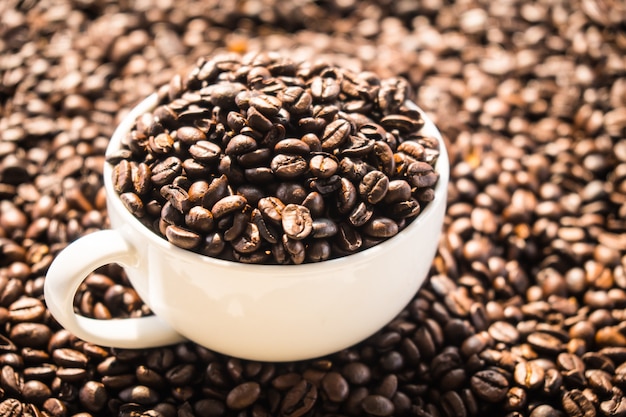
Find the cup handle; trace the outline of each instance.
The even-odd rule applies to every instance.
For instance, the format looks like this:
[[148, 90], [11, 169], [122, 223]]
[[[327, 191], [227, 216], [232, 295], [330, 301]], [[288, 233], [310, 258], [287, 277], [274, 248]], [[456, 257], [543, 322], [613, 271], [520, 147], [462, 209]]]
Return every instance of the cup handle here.
[[69, 245], [58, 254], [50, 266], [44, 282], [44, 295], [47, 306], [51, 313], [60, 324], [81, 339], [100, 345], [120, 348], [137, 349], [163, 346], [180, 342], [186, 339], [155, 315], [137, 318], [102, 320], [89, 318], [75, 314], [73, 303], [74, 297], [80, 285], [87, 275], [99, 267], [112, 263], [118, 263], [123, 266], [132, 266], [137, 264], [137, 252], [117, 230], [101, 230], [82, 237]]

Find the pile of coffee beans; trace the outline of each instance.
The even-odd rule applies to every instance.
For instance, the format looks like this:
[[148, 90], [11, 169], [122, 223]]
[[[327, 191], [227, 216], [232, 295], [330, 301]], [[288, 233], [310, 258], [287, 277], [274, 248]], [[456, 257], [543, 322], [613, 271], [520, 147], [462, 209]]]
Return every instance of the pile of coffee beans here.
[[439, 139], [419, 133], [424, 122], [416, 106], [407, 105], [409, 85], [405, 80], [397, 78], [383, 79], [370, 72], [357, 73], [324, 63], [296, 62], [279, 54], [253, 53], [242, 57], [231, 54], [202, 58], [186, 78], [177, 77], [161, 89], [161, 97], [154, 111], [140, 115], [120, 148], [107, 158], [113, 165], [113, 186], [130, 212], [174, 245], [208, 255], [248, 263], [300, 264], [304, 262], [317, 262], [357, 252], [394, 236], [415, 218], [434, 197], [439, 174], [434, 168], [439, 154]]
[[[281, 2], [274, 0], [221, 1], [7, 0], [0, 2], [0, 356], [0, 415], [57, 417], [390, 416], [618, 417], [626, 414], [626, 33], [623, 2], [603, 0], [470, 1], [333, 0]], [[404, 77], [415, 92], [416, 101], [438, 125], [446, 140], [452, 167], [444, 232], [427, 282], [398, 316], [368, 340], [337, 353], [313, 360], [287, 363], [262, 363], [223, 356], [188, 342], [151, 350], [118, 350], [83, 342], [58, 325], [47, 311], [42, 289], [49, 262], [70, 242], [87, 233], [108, 227], [102, 180], [105, 150], [115, 127], [135, 104], [180, 74], [186, 74], [201, 57], [221, 52], [276, 51], [298, 62], [318, 59], [358, 73], [369, 70], [382, 78]], [[134, 317], [150, 314], [118, 265], [108, 265], [87, 277], [76, 295], [75, 308], [82, 315], [103, 319]]]

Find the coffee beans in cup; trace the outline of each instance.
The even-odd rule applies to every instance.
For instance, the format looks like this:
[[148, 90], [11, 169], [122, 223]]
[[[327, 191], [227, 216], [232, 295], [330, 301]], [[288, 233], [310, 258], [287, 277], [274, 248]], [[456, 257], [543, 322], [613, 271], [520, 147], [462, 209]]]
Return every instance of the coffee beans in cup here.
[[420, 110], [411, 102], [408, 82], [401, 78], [382, 78], [370, 72], [356, 72], [329, 64], [313, 62], [295, 62], [284, 56], [270, 53], [244, 55], [226, 54], [202, 58], [186, 77], [177, 77], [158, 91], [158, 104], [153, 110], [138, 117], [120, 149], [106, 159], [113, 165], [113, 185], [125, 207], [147, 226], [176, 246], [213, 257], [247, 263], [268, 264], [297, 264], [322, 261], [355, 253], [393, 237], [409, 224], [434, 197], [434, 189], [439, 177], [435, 167], [439, 153], [439, 140], [422, 133], [423, 120]]

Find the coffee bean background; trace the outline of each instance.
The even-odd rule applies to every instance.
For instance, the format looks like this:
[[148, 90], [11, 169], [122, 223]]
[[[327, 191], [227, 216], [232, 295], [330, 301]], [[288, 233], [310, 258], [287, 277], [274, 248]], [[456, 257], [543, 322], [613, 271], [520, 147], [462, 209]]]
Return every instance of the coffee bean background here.
[[[275, 0], [215, 1], [6, 0], [0, 6], [0, 415], [6, 416], [392, 416], [625, 416], [626, 412], [626, 50], [626, 9], [623, 2], [606, 0], [471, 1], [335, 0], [280, 2]], [[131, 107], [161, 84], [176, 81], [199, 57], [219, 50], [241, 52], [260, 49], [287, 52], [295, 59], [315, 56], [353, 69], [374, 71], [384, 77], [400, 75], [410, 81], [418, 103], [432, 116], [444, 134], [453, 163], [445, 228], [428, 282], [397, 318], [365, 342], [327, 357], [295, 363], [259, 363], [227, 357], [188, 343], [144, 351], [108, 349], [78, 340], [52, 320], [41, 294], [46, 270], [58, 252], [82, 234], [108, 227], [101, 178], [105, 147], [115, 126]], [[109, 265], [87, 277], [75, 300], [81, 314], [104, 319], [150, 314], [117, 265]]]

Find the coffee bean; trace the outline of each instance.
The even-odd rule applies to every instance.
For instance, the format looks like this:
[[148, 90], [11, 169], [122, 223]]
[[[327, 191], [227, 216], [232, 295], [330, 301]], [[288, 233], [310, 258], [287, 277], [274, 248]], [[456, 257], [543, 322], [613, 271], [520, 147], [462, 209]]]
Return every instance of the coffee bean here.
[[0, 386], [4, 391], [13, 395], [21, 395], [24, 381], [22, 376], [10, 365], [4, 365], [0, 370]]
[[562, 399], [563, 408], [569, 416], [591, 417], [596, 415], [596, 410], [592, 402], [587, 399], [581, 391], [577, 390], [572, 390], [564, 393]]
[[196, 247], [200, 244], [202, 239], [200, 235], [194, 232], [175, 225], [168, 225], [165, 231], [166, 236], [168, 241], [175, 245], [184, 249], [192, 249]]
[[[42, 410], [46, 412], [53, 417], [62, 417], [67, 415], [67, 406], [63, 402], [56, 398], [47, 398], [44, 402], [42, 406]], [[11, 416], [11, 414], [8, 415]]]
[[393, 220], [388, 218], [382, 217], [375, 217], [365, 224], [363, 228], [364, 233], [370, 236], [378, 238], [388, 238], [394, 236], [398, 233], [399, 229], [398, 224]]
[[[609, 400], [601, 402], [599, 407], [603, 414], [609, 416], [615, 416], [624, 415], [626, 412], [626, 402], [625, 398], [621, 395], [613, 395]], [[568, 405], [573, 409], [580, 410], [574, 405]], [[585, 407], [582, 411], [587, 412], [587, 405], [585, 402]], [[589, 415], [591, 414], [589, 411]]]
[[113, 172], [113, 186], [116, 192], [121, 194], [131, 190], [132, 188], [132, 169], [131, 164], [127, 159], [122, 159], [115, 166]]
[[230, 195], [222, 198], [217, 201], [210, 209], [215, 219], [219, 219], [229, 214], [233, 213], [237, 211], [241, 211], [245, 206], [247, 202], [244, 197], [237, 195]]
[[87, 366], [88, 360], [87, 356], [81, 352], [73, 349], [67, 348], [61, 348], [53, 350], [52, 357], [54, 361], [58, 366], [67, 367], [74, 367], [83, 368]]
[[226, 397], [226, 405], [230, 408], [236, 410], [242, 410], [249, 407], [257, 401], [261, 391], [259, 384], [255, 382], [245, 382], [233, 388]]
[[376, 204], [384, 199], [389, 187], [389, 180], [387, 176], [380, 171], [374, 170], [366, 174], [359, 185], [359, 193], [365, 201], [371, 204]]
[[159, 401], [159, 397], [158, 393], [154, 390], [146, 386], [140, 385], [136, 385], [127, 388], [123, 390], [119, 393], [119, 396], [123, 401], [136, 403], [144, 405], [151, 405], [155, 404]]
[[330, 154], [323, 153], [321, 154], [317, 154], [312, 157], [309, 162], [309, 169], [312, 175], [316, 177], [323, 178], [328, 178], [335, 174], [339, 167], [338, 163], [335, 157]]
[[289, 238], [299, 240], [306, 238], [312, 232], [313, 228], [311, 215], [309, 209], [304, 206], [293, 204], [288, 204], [282, 209], [281, 218], [282, 226], [285, 233]]
[[135, 216], [139, 218], [144, 217], [145, 213], [145, 208], [143, 202], [139, 196], [133, 192], [127, 192], [120, 195], [120, 199], [128, 211]]
[[339, 118], [326, 126], [321, 138], [322, 150], [326, 152], [330, 152], [342, 145], [347, 138], [351, 131], [351, 126], [349, 121]]
[[[256, 150], [257, 144], [255, 140], [251, 137], [246, 135], [241, 134], [234, 137], [229, 141], [225, 151], [226, 155], [242, 155]], [[211, 149], [211, 153], [215, 155], [214, 157], [218, 157], [221, 150], [217, 147], [213, 146]], [[210, 141], [204, 148], [209, 148]]]
[[302, 416], [312, 409], [318, 399], [318, 391], [315, 385], [312, 384], [305, 380], [301, 380], [286, 393], [280, 405], [280, 413], [285, 416], [294, 417]]
[[507, 394], [509, 387], [509, 383], [506, 377], [497, 371], [493, 370], [484, 370], [478, 372], [471, 377], [470, 382], [472, 391], [477, 397], [489, 402], [493, 402], [494, 403], [502, 400]]
[[177, 176], [182, 172], [182, 161], [178, 158], [174, 156], [170, 156], [164, 160], [156, 163], [155, 165], [151, 167], [151, 180], [155, 185], [160, 186], [165, 185], [169, 183]]
[[35, 380], [31, 380], [24, 383], [22, 387], [22, 395], [26, 401], [30, 402], [36, 405], [41, 405], [46, 399], [50, 397], [52, 393], [50, 389], [47, 385], [40, 381]]
[[185, 215], [185, 224], [192, 230], [204, 233], [211, 231], [214, 227], [214, 221], [213, 214], [207, 209], [201, 206], [192, 206], [189, 210]]
[[[302, 204], [306, 198], [308, 194], [308, 190], [303, 186], [296, 183], [286, 182], [278, 185], [275, 193], [277, 198], [286, 204]], [[264, 197], [266, 195], [259, 195], [257, 201]]]
[[1, 402], [0, 403], [0, 412], [3, 416], [10, 417], [21, 417], [23, 414], [23, 407], [21, 402], [17, 400], [12, 398], [8, 398]]
[[395, 408], [393, 402], [387, 398], [383, 396], [379, 395], [367, 395], [362, 401], [362, 407], [365, 412], [371, 415], [378, 416], [389, 416], [394, 414]]
[[544, 370], [533, 361], [519, 362], [515, 367], [514, 376], [516, 383], [528, 389], [534, 389], [543, 386], [545, 373]]
[[349, 393], [349, 386], [347, 382], [341, 374], [337, 372], [328, 372], [323, 378], [321, 382], [322, 389], [324, 393], [328, 396], [329, 400], [335, 402], [339, 403], [345, 401]]
[[19, 323], [12, 327], [9, 336], [14, 343], [19, 346], [29, 346], [37, 348], [46, 346], [52, 334], [50, 328], [44, 324], [28, 322]]
[[36, 322], [42, 319], [46, 310], [42, 302], [37, 299], [30, 297], [22, 297], [10, 305], [8, 311], [9, 319], [14, 322]]

